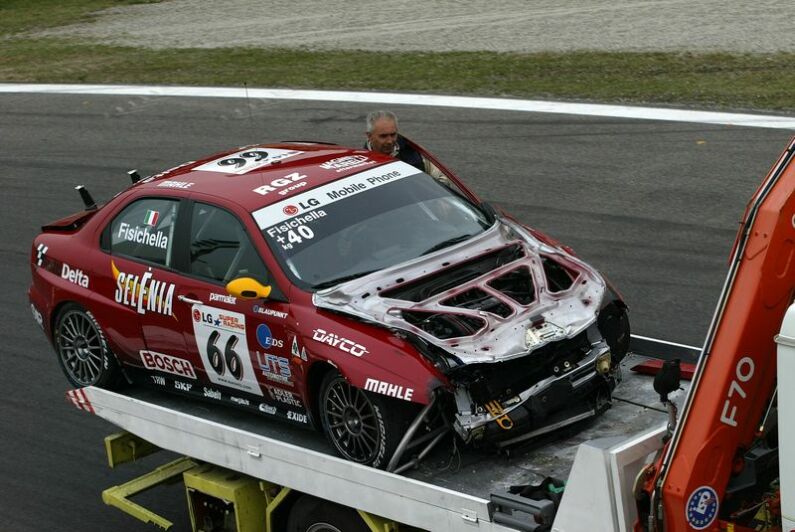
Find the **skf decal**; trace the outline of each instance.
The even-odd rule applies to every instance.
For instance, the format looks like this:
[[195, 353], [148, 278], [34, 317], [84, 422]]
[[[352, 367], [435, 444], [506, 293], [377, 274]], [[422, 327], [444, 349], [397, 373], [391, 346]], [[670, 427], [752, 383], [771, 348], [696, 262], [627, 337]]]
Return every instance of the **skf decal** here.
[[262, 392], [257, 381], [247, 344], [245, 315], [243, 314], [205, 305], [194, 305], [192, 309], [194, 334], [203, 365], [211, 382], [261, 396]]
[[155, 312], [165, 315], [172, 315], [173, 296], [175, 288], [174, 284], [155, 279], [151, 271], [144, 272], [142, 276], [119, 271], [112, 260], [111, 262], [113, 276], [116, 281], [115, 302], [134, 308], [140, 314], [144, 314], [148, 311]]
[[344, 352], [348, 353], [357, 357], [361, 357], [369, 352], [364, 346], [345, 338], [341, 337], [334, 333], [330, 333], [322, 329], [313, 329], [313, 340], [330, 345], [331, 346], [339, 349]]
[[498, 401], [492, 400], [484, 405], [487, 411], [492, 415], [499, 426], [504, 430], [511, 430], [514, 426], [513, 420], [506, 414]]
[[89, 276], [79, 269], [75, 269], [71, 268], [67, 263], [63, 263], [61, 273], [61, 278], [68, 280], [68, 281], [84, 288], [89, 288]]
[[181, 391], [189, 392], [192, 388], [193, 384], [181, 382], [182, 381], [174, 381], [174, 388]]
[[365, 390], [409, 401], [411, 400], [414, 392], [413, 388], [407, 388], [371, 378], [367, 378], [365, 384]]
[[197, 378], [192, 364], [188, 361], [178, 357], [146, 350], [141, 350], [139, 353], [145, 369], [164, 372], [192, 379]]

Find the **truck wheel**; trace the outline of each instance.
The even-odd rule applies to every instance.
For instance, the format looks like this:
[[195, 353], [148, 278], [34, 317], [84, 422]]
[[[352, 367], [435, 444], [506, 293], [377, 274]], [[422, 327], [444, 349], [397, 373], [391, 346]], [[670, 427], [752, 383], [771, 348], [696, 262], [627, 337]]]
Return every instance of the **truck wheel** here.
[[348, 460], [378, 468], [386, 467], [403, 434], [401, 427], [403, 417], [399, 409], [389, 409], [385, 398], [365, 391], [351, 385], [337, 372], [328, 372], [320, 385], [319, 404], [320, 416], [324, 433], [339, 454]]
[[108, 347], [104, 336], [99, 325], [91, 313], [75, 303], [69, 303], [62, 308], [57, 319], [53, 335], [54, 343], [61, 367], [71, 385], [76, 387], [95, 386], [110, 388], [115, 387], [120, 381], [121, 372], [115, 357]]
[[353, 509], [303, 494], [295, 503], [291, 509], [287, 525], [287, 532], [369, 532], [369, 528], [365, 524], [357, 512]]

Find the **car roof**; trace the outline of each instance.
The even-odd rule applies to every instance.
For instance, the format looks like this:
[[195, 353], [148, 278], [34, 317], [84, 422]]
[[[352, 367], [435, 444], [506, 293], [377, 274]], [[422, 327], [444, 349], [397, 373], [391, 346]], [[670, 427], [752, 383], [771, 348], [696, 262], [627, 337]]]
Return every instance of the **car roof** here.
[[151, 192], [166, 189], [180, 189], [225, 198], [237, 203], [249, 213], [308, 190], [395, 160], [389, 156], [375, 152], [330, 144], [303, 142], [284, 142], [276, 144], [261, 144], [242, 147], [217, 154], [199, 161], [187, 163], [144, 179], [137, 185]]

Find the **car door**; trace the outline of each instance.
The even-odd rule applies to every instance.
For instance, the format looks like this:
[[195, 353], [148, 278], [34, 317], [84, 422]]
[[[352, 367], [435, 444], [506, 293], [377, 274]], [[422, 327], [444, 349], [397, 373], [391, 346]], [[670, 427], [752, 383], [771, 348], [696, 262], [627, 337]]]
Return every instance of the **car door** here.
[[[285, 395], [272, 391], [280, 387], [289, 393], [296, 385], [287, 342], [289, 305], [275, 286], [244, 225], [230, 210], [207, 202], [195, 201], [190, 204], [189, 256], [185, 268], [183, 290], [190, 297], [192, 325], [184, 329], [185, 341], [193, 358], [199, 359], [212, 386], [201, 391], [207, 397], [226, 400], [273, 414], [277, 412], [272, 405]], [[229, 294], [226, 289], [228, 282], [240, 278], [252, 278], [261, 284], [272, 286], [272, 297], [267, 299], [245, 300]]]
[[146, 380], [160, 386], [180, 389], [191, 388], [199, 377], [198, 359], [194, 358], [186, 346], [182, 329], [190, 325], [190, 309], [178, 303], [181, 276], [174, 268], [179, 259], [176, 239], [178, 235], [178, 218], [183, 201], [172, 197], [144, 197], [133, 201], [122, 209], [109, 224], [105, 238], [108, 243], [111, 256], [111, 269], [115, 284], [115, 303], [128, 311], [129, 318], [137, 320], [143, 337], [144, 349], [139, 349], [137, 359], [132, 359], [133, 371], [142, 369]]

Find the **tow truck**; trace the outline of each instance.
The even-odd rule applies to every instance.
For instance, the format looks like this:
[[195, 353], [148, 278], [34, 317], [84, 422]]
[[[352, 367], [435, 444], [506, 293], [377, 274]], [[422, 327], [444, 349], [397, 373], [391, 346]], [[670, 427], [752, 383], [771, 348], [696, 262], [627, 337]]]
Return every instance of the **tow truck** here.
[[[292, 434], [287, 444], [283, 427], [268, 426], [241, 412], [217, 410], [150, 390], [130, 388], [120, 393], [93, 387], [70, 390], [66, 395], [77, 407], [103, 418], [123, 429], [104, 440], [111, 468], [164, 449], [181, 456], [152, 472], [103, 492], [104, 502], [167, 531], [173, 523], [133, 502], [133, 495], [167, 481], [182, 480], [193, 531], [321, 532], [394, 531], [572, 531], [795, 530], [795, 389], [776, 386], [795, 371], [795, 137], [779, 157], [748, 204], [730, 258], [729, 271], [703, 349], [633, 336], [632, 352], [622, 363], [623, 384], [615, 391], [613, 407], [598, 418], [536, 439], [519, 449], [463, 454], [452, 442], [428, 456], [416, 455], [413, 469], [395, 475], [330, 456], [324, 442], [313, 435]], [[664, 390], [631, 369], [655, 366], [649, 357], [698, 362], [680, 409], [679, 378]]]

